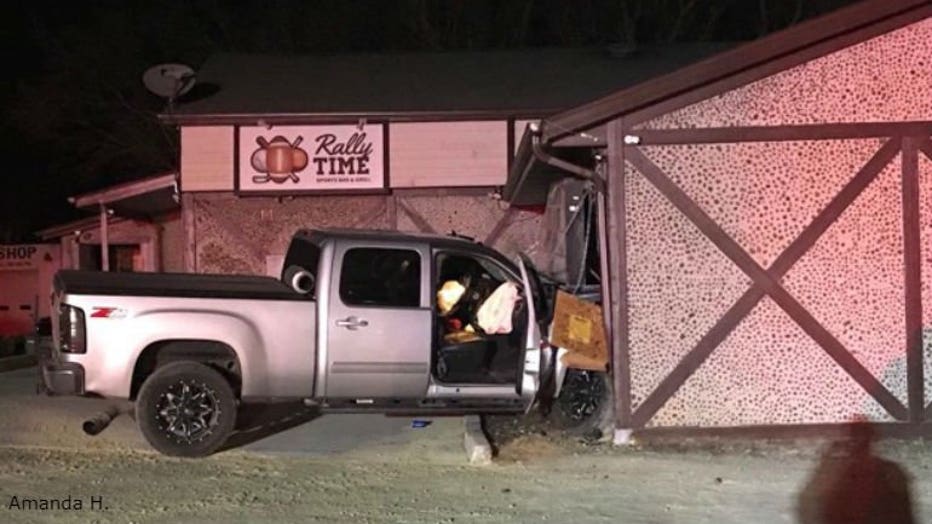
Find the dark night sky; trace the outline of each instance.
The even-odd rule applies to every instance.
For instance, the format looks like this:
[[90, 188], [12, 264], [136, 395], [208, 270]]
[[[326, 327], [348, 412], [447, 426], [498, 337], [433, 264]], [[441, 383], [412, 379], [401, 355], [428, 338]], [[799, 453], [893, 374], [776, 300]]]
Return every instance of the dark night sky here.
[[77, 217], [65, 197], [126, 179], [161, 172], [175, 166], [176, 131], [159, 126], [154, 118], [163, 103], [143, 88], [140, 75], [151, 64], [178, 61], [196, 66], [212, 53], [221, 51], [284, 54], [355, 51], [482, 49], [515, 47], [596, 45], [682, 41], [731, 41], [752, 39], [795, 22], [849, 4], [851, 0], [337, 0], [258, 2], [223, 2], [219, 0], [193, 0], [186, 2], [55, 2], [38, 0], [15, 2], [7, 8], [2, 26], [6, 68], [0, 93], [4, 121], [3, 156], [5, 160], [0, 197], [0, 242], [29, 241], [34, 230]]

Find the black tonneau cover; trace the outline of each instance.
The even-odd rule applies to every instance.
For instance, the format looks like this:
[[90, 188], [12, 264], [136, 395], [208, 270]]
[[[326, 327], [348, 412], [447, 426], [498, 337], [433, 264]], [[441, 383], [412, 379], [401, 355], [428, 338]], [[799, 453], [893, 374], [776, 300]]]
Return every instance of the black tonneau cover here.
[[311, 298], [295, 292], [280, 281], [270, 277], [250, 276], [236, 276], [178, 273], [135, 273], [63, 270], [57, 273], [54, 280], [55, 291], [69, 294], [141, 296], [275, 300], [308, 300]]

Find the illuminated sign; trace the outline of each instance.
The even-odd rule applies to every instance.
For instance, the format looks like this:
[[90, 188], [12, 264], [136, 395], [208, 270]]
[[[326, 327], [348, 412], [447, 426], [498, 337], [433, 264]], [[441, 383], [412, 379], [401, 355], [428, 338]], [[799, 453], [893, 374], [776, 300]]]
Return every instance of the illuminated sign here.
[[358, 125], [240, 127], [237, 136], [239, 152], [237, 177], [239, 191], [244, 192], [283, 192], [384, 189], [386, 185], [385, 138], [384, 125]]

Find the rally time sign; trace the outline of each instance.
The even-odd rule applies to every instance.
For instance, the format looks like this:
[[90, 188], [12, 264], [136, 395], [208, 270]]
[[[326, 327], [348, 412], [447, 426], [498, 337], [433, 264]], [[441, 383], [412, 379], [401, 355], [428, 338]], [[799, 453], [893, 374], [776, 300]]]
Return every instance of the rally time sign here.
[[386, 186], [385, 167], [385, 136], [383, 124], [359, 126], [355, 125], [244, 127], [238, 128], [238, 189], [244, 192], [284, 192], [382, 189]]

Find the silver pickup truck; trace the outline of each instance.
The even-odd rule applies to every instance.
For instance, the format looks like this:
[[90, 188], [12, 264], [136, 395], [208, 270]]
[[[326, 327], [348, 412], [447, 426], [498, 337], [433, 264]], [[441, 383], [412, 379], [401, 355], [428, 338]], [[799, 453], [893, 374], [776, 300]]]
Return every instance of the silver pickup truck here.
[[[233, 431], [239, 405], [246, 402], [302, 399], [324, 411], [357, 411], [424, 416], [527, 411], [539, 395], [556, 397], [565, 372], [553, 348], [543, 339], [550, 321], [542, 287], [535, 272], [522, 259], [514, 263], [492, 249], [464, 238], [379, 231], [313, 230], [296, 233], [284, 259], [281, 278], [192, 274], [140, 274], [60, 271], [54, 279], [53, 351], [41, 367], [44, 386], [53, 393], [134, 400], [135, 419], [148, 442], [163, 454], [200, 457], [216, 451]], [[510, 333], [489, 334], [475, 328], [476, 297], [509, 281], [519, 290], [512, 312]], [[464, 291], [453, 310], [439, 310], [437, 292], [448, 281], [456, 281]]]

